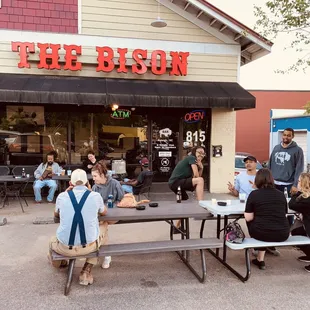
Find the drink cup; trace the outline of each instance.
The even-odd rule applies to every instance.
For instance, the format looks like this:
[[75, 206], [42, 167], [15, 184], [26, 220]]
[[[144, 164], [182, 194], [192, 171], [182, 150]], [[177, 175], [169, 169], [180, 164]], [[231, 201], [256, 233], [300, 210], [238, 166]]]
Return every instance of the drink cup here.
[[61, 173], [62, 176], [64, 176], [66, 171], [64, 170], [62, 170]]
[[217, 201], [216, 199], [211, 199], [211, 201], [212, 205], [216, 205]]
[[71, 170], [67, 170], [67, 175], [70, 176], [71, 176], [72, 172]]
[[30, 176], [30, 174], [26, 174], [26, 177], [29, 178]]
[[245, 203], [246, 198], [246, 194], [242, 193], [239, 194], [239, 199], [241, 203]]

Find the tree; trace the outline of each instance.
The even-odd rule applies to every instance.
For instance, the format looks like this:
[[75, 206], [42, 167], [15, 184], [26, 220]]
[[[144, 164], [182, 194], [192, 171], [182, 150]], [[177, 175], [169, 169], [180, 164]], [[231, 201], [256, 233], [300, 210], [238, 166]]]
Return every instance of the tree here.
[[310, 68], [310, 50], [309, 46], [310, 40], [310, 0], [271, 0], [266, 2], [265, 8], [255, 6], [254, 15], [259, 18], [256, 23], [256, 29], [265, 36], [274, 39], [280, 34], [284, 33], [289, 34], [294, 34], [290, 47], [295, 49], [301, 55], [296, 62], [284, 70], [277, 70], [277, 72], [282, 73], [293, 71], [306, 70]]
[[306, 115], [310, 115], [310, 102], [309, 100], [305, 106], [304, 105], [305, 110], [306, 110], [304, 114]]

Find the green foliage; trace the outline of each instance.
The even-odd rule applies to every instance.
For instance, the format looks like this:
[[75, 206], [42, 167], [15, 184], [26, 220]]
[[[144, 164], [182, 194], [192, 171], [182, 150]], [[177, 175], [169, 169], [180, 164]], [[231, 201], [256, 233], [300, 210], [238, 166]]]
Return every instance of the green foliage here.
[[305, 106], [304, 105], [305, 110], [306, 110], [304, 114], [306, 115], [310, 115], [310, 102], [309, 100]]
[[255, 5], [254, 15], [258, 18], [255, 28], [263, 35], [275, 39], [280, 33], [294, 34], [294, 38], [289, 46], [302, 54], [297, 61], [284, 70], [278, 70], [279, 73], [284, 73], [292, 71], [307, 70], [310, 66], [310, 50], [309, 46], [310, 40], [310, 0], [272, 0], [267, 1], [264, 8]]

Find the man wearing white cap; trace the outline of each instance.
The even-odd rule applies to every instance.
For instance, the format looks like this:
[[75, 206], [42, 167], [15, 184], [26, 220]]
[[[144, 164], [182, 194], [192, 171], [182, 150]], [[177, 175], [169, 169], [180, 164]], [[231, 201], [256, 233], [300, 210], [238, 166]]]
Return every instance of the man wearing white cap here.
[[[55, 216], [60, 218], [60, 224], [56, 232], [56, 236], [51, 239], [50, 246], [49, 259], [54, 267], [60, 267], [68, 265], [66, 261], [52, 261], [51, 256], [52, 250], [62, 255], [69, 256], [74, 256], [85, 255], [89, 253], [97, 251], [102, 244], [106, 243], [107, 239], [107, 223], [99, 226], [98, 215], [102, 216], [107, 213], [107, 209], [100, 194], [95, 192], [91, 192], [86, 186], [88, 182], [87, 176], [85, 171], [81, 169], [77, 169], [72, 172], [70, 183], [73, 189], [62, 193], [58, 196], [56, 201]], [[79, 277], [79, 281], [81, 285], [93, 284], [93, 277], [91, 273], [92, 267], [98, 262], [98, 258], [87, 258]]]

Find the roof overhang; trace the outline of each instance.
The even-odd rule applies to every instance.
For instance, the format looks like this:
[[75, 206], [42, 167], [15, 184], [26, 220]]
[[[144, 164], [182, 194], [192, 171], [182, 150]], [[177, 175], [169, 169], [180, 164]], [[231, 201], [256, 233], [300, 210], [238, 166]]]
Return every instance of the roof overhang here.
[[229, 82], [208, 82], [174, 81], [145, 80], [123, 79], [94, 78], [32, 75], [8, 74], [0, 74], [0, 102], [12, 104], [56, 104], [89, 105], [108, 106], [116, 102], [120, 106], [136, 107], [187, 108], [213, 108], [242, 109], [255, 108], [256, 99], [248, 92], [237, 83]]
[[270, 53], [273, 43], [267, 39], [263, 37], [253, 30], [244, 25], [206, 1], [202, 0], [155, 0], [169, 9], [173, 11], [204, 30], [213, 35], [225, 43], [240, 45], [241, 47], [241, 66]]

